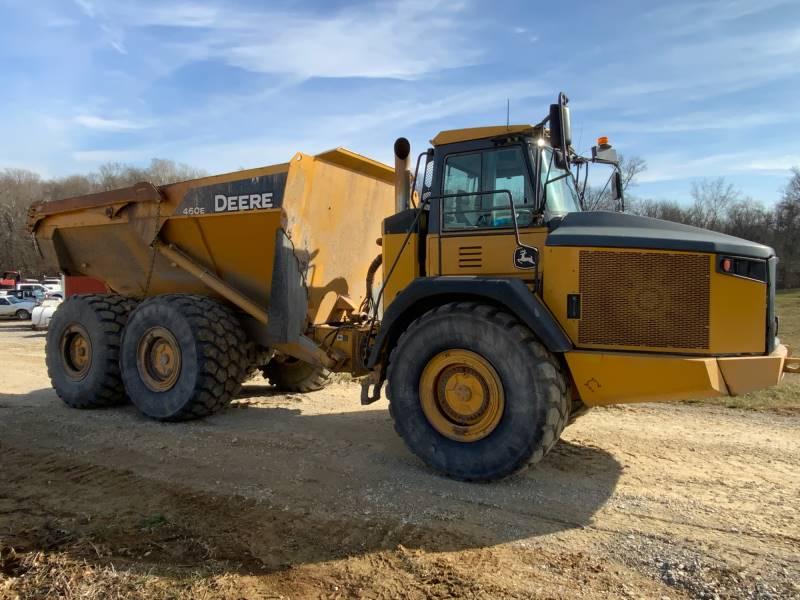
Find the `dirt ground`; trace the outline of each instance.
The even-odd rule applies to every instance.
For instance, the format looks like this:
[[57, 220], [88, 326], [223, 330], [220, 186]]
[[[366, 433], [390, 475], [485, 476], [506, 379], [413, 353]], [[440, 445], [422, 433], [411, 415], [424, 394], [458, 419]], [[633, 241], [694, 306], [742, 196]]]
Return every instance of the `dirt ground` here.
[[277, 394], [260, 378], [249, 383], [232, 409], [211, 418], [186, 424], [160, 424], [141, 417], [132, 407], [93, 411], [69, 410], [50, 388], [43, 362], [44, 336], [17, 322], [4, 322], [0, 332], [0, 598], [70, 597], [391, 598], [640, 598], [800, 598], [800, 412], [743, 411], [704, 405], [643, 405], [593, 410], [569, 429], [549, 457], [535, 469], [501, 482], [485, 485], [458, 483], [432, 473], [408, 452], [392, 429], [385, 400], [363, 409], [355, 384], [341, 383], [305, 397]]

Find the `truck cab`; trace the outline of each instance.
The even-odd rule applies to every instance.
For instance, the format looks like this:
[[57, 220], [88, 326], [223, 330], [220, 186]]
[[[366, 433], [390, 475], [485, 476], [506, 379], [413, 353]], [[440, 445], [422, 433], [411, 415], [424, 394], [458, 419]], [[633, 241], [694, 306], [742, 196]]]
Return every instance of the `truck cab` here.
[[[438, 302], [456, 298], [481, 298], [520, 315], [527, 310], [538, 315], [529, 325], [540, 338], [552, 340], [551, 351], [560, 352], [571, 372], [574, 397], [584, 406], [745, 393], [778, 382], [787, 352], [776, 337], [777, 323], [774, 308], [776, 255], [770, 247], [703, 229], [619, 212], [584, 211], [577, 183], [569, 165], [586, 164], [568, 145], [559, 149], [551, 130], [539, 124], [474, 128], [441, 132], [431, 140], [417, 207], [400, 211], [384, 221], [383, 252], [385, 280], [383, 329], [373, 350], [372, 365], [388, 360], [382, 345], [397, 343], [390, 321], [397, 318], [400, 330]], [[509, 288], [491, 298], [484, 291], [492, 286]], [[593, 158], [610, 147], [603, 138], [604, 148], [593, 148]], [[520, 295], [518, 281], [528, 290]]]

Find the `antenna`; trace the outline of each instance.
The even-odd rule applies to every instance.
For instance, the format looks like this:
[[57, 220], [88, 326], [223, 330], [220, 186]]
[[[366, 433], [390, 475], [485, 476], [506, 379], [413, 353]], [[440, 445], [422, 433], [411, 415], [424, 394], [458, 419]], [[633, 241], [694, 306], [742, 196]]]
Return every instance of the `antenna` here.
[[507, 124], [506, 122], [507, 130], [510, 126], [510, 98], [507, 98]]

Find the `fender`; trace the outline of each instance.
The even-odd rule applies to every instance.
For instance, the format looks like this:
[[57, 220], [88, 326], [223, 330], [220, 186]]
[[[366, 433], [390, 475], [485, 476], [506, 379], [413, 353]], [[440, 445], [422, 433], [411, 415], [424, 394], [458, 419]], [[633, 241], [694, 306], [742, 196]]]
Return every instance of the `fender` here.
[[472, 300], [492, 304], [502, 308], [514, 315], [532, 330], [543, 344], [553, 353], [563, 353], [573, 348], [572, 342], [540, 299], [518, 278], [485, 278], [450, 276], [417, 278], [398, 294], [385, 312], [380, 329], [370, 353], [367, 368], [374, 369], [387, 349], [392, 346], [412, 321], [434, 307], [450, 302], [462, 300]]

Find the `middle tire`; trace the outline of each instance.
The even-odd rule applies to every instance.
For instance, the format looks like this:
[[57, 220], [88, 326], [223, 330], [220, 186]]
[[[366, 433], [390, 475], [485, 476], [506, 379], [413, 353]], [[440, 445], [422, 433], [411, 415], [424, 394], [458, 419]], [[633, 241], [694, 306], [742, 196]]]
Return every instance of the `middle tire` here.
[[315, 366], [294, 358], [288, 357], [283, 361], [272, 360], [262, 368], [262, 373], [278, 390], [286, 392], [305, 393], [320, 390], [326, 386], [331, 372], [323, 367]]
[[248, 341], [239, 321], [231, 310], [214, 300], [198, 295], [173, 294], [153, 297], [142, 303], [131, 315], [123, 334], [120, 362], [125, 389], [133, 404], [145, 415], [158, 420], [177, 421], [199, 418], [210, 415], [227, 405], [238, 391], [248, 365]]

